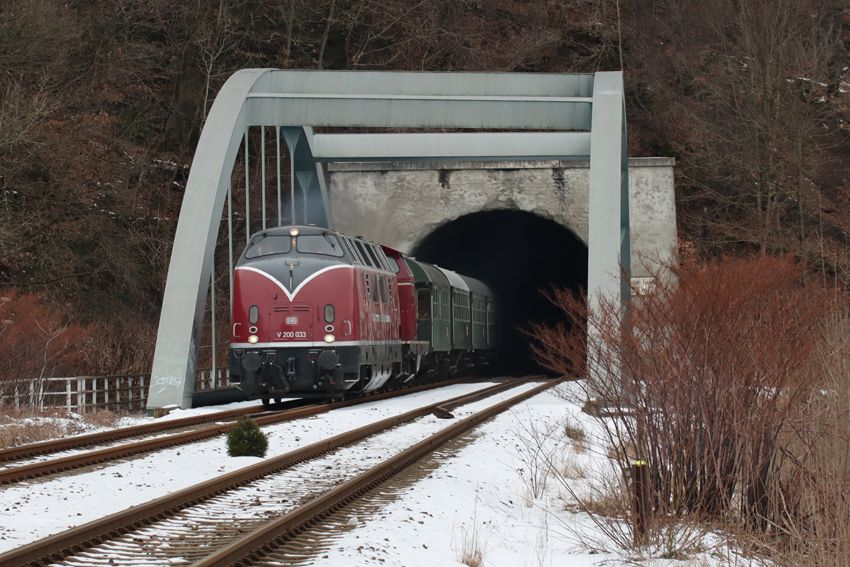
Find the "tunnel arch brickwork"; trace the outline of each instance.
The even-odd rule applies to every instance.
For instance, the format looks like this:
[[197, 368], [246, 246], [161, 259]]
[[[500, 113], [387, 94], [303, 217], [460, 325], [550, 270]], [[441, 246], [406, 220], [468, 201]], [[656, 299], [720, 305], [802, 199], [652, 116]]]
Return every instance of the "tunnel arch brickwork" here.
[[[429, 234], [440, 226], [468, 214], [484, 210], [508, 209], [526, 211], [554, 221], [571, 230], [586, 244], [588, 239], [589, 163], [585, 161], [550, 161], [410, 163], [329, 163], [329, 188], [330, 210], [336, 228], [343, 232], [358, 234], [409, 253]], [[677, 248], [673, 158], [631, 158], [629, 162], [632, 269], [632, 277], [643, 278], [648, 276], [655, 262], [673, 259]]]

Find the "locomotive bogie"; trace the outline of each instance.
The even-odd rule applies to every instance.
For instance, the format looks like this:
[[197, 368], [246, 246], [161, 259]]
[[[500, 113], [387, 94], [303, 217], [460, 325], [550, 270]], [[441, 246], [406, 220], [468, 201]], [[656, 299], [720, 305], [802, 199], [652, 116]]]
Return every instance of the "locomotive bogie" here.
[[323, 397], [348, 391], [372, 390], [383, 386], [387, 380], [401, 371], [401, 345], [365, 345], [337, 346], [324, 348], [306, 347], [276, 347], [272, 345], [261, 345], [250, 348], [231, 348], [230, 372], [231, 381], [250, 397], [294, 395], [300, 397], [309, 397], [313, 394]]

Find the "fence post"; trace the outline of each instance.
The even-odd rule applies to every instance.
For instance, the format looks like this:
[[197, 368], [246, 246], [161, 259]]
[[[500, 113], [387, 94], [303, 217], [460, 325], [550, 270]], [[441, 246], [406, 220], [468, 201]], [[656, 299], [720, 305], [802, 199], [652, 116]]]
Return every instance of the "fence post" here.
[[634, 543], [635, 547], [642, 547], [646, 542], [648, 533], [649, 511], [649, 478], [647, 462], [643, 459], [632, 462], [630, 468], [633, 492], [632, 507], [634, 522]]
[[83, 407], [85, 394], [84, 391], [84, 385], [82, 377], [77, 377], [77, 400], [76, 409], [77, 413], [83, 413]]
[[72, 405], [71, 402], [71, 378], [66, 376], [65, 380], [66, 406], [66, 412], [70, 413]]

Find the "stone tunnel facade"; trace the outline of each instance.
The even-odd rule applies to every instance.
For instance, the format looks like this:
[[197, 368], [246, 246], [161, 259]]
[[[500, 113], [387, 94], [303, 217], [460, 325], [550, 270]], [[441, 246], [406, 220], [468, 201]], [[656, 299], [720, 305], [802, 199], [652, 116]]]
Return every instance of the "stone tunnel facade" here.
[[[569, 229], [586, 245], [588, 236], [589, 161], [547, 161], [493, 162], [395, 163], [333, 163], [328, 167], [330, 208], [334, 227], [343, 232], [360, 235], [409, 253], [430, 233], [438, 227], [470, 213], [498, 209], [521, 210], [555, 221]], [[632, 278], [647, 277], [654, 263], [674, 260], [677, 248], [674, 188], [674, 158], [630, 158], [629, 165]]]

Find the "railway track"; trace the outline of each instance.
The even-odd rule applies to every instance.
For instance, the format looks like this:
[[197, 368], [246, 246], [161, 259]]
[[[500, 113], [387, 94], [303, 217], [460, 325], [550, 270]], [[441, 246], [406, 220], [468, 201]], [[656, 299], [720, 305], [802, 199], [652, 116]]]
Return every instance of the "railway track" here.
[[135, 426], [119, 428], [108, 431], [88, 434], [11, 447], [0, 450], [0, 465], [28, 458], [76, 449], [101, 445], [124, 439], [172, 430], [217, 421], [234, 420], [246, 415], [256, 414], [263, 411], [263, 406], [258, 405], [249, 407], [176, 419], [155, 421], [150, 423]]
[[[279, 411], [263, 412], [261, 406], [257, 406], [147, 424], [110, 431], [16, 447], [0, 451], [0, 486], [6, 485], [109, 462], [127, 457], [207, 439], [224, 433], [232, 427], [235, 420], [249, 415], [261, 426], [274, 424], [312, 416], [341, 408], [441, 387], [460, 382], [454, 380], [439, 382], [393, 391], [367, 395], [337, 402], [302, 405]], [[154, 435], [147, 439], [44, 459], [46, 456], [144, 435]], [[168, 435], [155, 435], [194, 425], [200, 425], [189, 430]]]
[[[175, 561], [217, 565], [239, 563], [245, 557], [255, 557], [259, 548], [271, 549], [284, 538], [340, 506], [445, 442], [514, 404], [530, 397], [555, 383], [550, 382], [528, 389], [448, 427], [443, 420], [418, 420], [431, 413], [444, 414], [463, 404], [469, 404], [517, 387], [528, 379], [503, 383], [427, 406], [334, 436], [291, 452], [227, 474], [147, 503], [38, 541], [0, 556], [1, 565], [40, 565], [50, 563], [65, 565], [102, 565], [125, 564], [170, 565]], [[406, 448], [412, 434], [419, 442], [389, 459], [387, 453], [402, 437]], [[381, 461], [380, 465], [370, 468], [370, 463]], [[247, 530], [251, 538], [242, 541]]]

